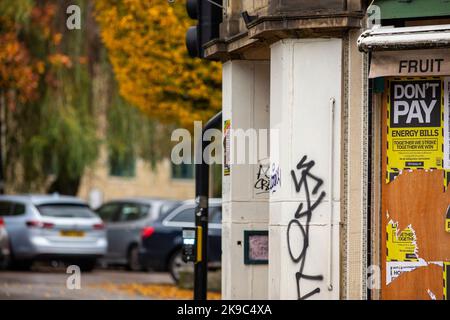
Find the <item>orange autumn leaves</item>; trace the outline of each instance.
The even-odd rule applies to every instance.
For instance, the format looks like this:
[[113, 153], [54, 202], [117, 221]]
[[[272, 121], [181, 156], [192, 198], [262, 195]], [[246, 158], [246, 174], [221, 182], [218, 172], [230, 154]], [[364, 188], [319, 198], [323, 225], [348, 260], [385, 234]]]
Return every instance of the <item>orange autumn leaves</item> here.
[[[131, 283], [123, 284], [119, 285], [111, 283], [103, 283], [99, 284], [90, 285], [89, 287], [96, 288], [109, 291], [122, 291], [128, 293], [131, 297], [135, 295], [146, 297], [153, 299], [161, 299], [184, 300], [191, 300], [193, 296], [193, 291], [188, 289], [181, 289], [174, 285], [164, 284], [150, 284]], [[207, 295], [208, 300], [221, 300], [221, 294], [217, 292], [208, 292]]]
[[96, 0], [96, 17], [101, 29], [101, 37], [106, 47], [118, 81], [121, 95], [127, 100], [150, 116], [169, 122], [177, 122], [183, 125], [191, 127], [193, 120], [206, 120], [221, 109], [221, 73], [220, 64], [190, 58], [185, 47], [185, 34], [188, 26], [196, 23], [187, 17], [184, 1], [180, 0], [170, 3], [166, 0]]
[[[3, 47], [0, 51], [0, 88], [4, 92], [9, 108], [14, 110], [16, 103], [25, 103], [37, 100], [39, 96], [39, 86], [40, 80], [44, 79], [47, 84], [52, 85], [55, 81], [49, 70], [52, 66], [69, 68], [73, 65], [69, 56], [56, 52], [43, 56], [30, 50], [30, 46], [39, 47], [34, 40], [39, 40], [41, 45], [56, 47], [61, 41], [63, 35], [52, 28], [52, 23], [56, 10], [56, 5], [52, 3], [44, 3], [40, 6], [33, 6], [22, 1], [12, 2], [0, 6], [0, 23], [1, 27], [0, 34], [0, 43]], [[17, 19], [15, 12], [22, 8], [21, 18]], [[32, 41], [30, 37], [34, 37]]]
[[15, 100], [11, 95], [14, 95], [16, 99], [23, 103], [36, 98], [36, 91], [38, 84], [37, 65], [32, 65], [29, 53], [25, 46], [18, 40], [16, 35], [13, 31], [8, 33], [0, 34], [0, 41], [3, 45], [0, 51], [0, 88], [4, 89], [9, 103]]
[[[180, 0], [170, 3], [166, 0], [96, 0], [95, 5], [95, 15], [100, 27], [101, 37], [108, 51], [108, 56], [113, 66], [116, 78], [119, 84], [120, 93], [127, 101], [136, 106], [150, 116], [168, 122], [175, 122], [191, 128], [193, 120], [206, 120], [221, 109], [221, 69], [219, 63], [205, 61], [190, 58], [185, 47], [185, 34], [188, 26], [196, 23], [187, 17], [184, 0]], [[59, 48], [63, 35], [54, 28], [53, 22], [57, 9], [54, 2], [44, 1], [38, 5], [27, 4], [28, 0], [18, 0], [0, 6], [2, 10], [0, 40], [2, 47], [0, 54], [0, 86], [12, 104], [32, 101], [38, 98], [41, 80], [47, 86], [58, 88], [57, 78], [54, 73], [59, 68], [70, 69], [78, 63], [84, 64], [87, 58], [68, 55]], [[44, 55], [36, 54], [29, 49], [27, 40], [20, 37], [24, 29], [26, 34], [31, 34], [43, 44], [45, 48], [50, 48]], [[14, 14], [22, 2], [28, 5], [23, 5], [23, 19], [17, 21]]]

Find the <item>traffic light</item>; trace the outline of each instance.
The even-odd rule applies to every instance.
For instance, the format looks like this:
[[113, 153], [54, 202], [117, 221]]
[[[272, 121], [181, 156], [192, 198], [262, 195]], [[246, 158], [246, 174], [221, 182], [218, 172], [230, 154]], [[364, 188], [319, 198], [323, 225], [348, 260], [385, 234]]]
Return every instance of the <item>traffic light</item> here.
[[219, 37], [219, 26], [222, 21], [222, 0], [186, 0], [186, 7], [189, 17], [198, 21], [197, 26], [190, 26], [186, 34], [186, 45], [190, 56], [204, 58], [203, 45], [211, 40]]

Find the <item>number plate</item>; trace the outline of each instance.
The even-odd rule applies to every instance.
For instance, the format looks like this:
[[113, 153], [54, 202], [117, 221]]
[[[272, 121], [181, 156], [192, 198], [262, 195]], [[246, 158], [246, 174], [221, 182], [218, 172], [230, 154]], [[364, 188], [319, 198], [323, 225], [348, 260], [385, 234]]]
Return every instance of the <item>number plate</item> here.
[[84, 237], [85, 233], [83, 231], [69, 230], [64, 230], [60, 231], [60, 233], [61, 236], [70, 237]]

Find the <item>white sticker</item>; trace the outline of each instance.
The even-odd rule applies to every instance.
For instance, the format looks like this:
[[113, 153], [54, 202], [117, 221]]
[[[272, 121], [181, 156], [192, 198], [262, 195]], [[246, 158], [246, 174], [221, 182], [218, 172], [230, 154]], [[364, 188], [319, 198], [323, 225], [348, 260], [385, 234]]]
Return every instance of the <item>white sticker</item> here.
[[412, 271], [419, 267], [423, 267], [428, 265], [426, 261], [419, 257], [419, 261], [394, 261], [386, 262], [386, 285], [388, 285], [395, 279], [403, 273]]
[[434, 293], [429, 289], [427, 289], [427, 292], [431, 299], [432, 300], [436, 300], [436, 297]]

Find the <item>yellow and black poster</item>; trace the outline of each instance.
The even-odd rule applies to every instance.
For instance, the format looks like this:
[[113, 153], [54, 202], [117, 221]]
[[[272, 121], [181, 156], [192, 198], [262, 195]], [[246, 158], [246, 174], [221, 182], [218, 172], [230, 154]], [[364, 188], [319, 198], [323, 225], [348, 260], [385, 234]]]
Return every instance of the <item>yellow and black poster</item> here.
[[231, 163], [231, 149], [230, 151], [231, 144], [230, 146], [231, 123], [229, 119], [224, 121], [223, 132], [223, 158], [224, 156], [223, 165], [223, 175], [225, 176], [229, 176], [230, 174], [231, 166], [230, 161]]
[[450, 300], [450, 262], [444, 262], [443, 265], [443, 292], [444, 300]]
[[443, 116], [444, 108], [443, 81], [438, 77], [429, 77], [425, 78], [395, 78], [388, 82], [387, 113], [387, 171], [386, 180], [390, 183], [402, 170], [417, 169], [443, 169], [443, 163], [444, 125]]

